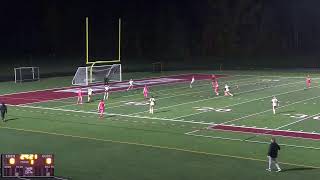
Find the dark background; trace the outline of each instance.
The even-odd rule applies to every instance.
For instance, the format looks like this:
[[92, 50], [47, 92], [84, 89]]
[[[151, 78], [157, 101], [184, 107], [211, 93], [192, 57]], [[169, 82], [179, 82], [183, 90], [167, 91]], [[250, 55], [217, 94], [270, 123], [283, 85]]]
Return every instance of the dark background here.
[[240, 68], [293, 68], [319, 67], [320, 27], [320, 0], [158, 0], [117, 0], [95, 1], [59, 0], [37, 0], [9, 1], [3, 0], [0, 7], [1, 20], [0, 31], [1, 36], [0, 51], [1, 66], [10, 70], [15, 66], [40, 66], [43, 72], [51, 73], [64, 72], [74, 72], [77, 66], [84, 65], [85, 49], [85, 17], [90, 16], [90, 54], [97, 58], [104, 58], [111, 59], [117, 57], [117, 19], [122, 17], [122, 63], [126, 70], [150, 70], [153, 62], [162, 61], [167, 69], [218, 68], [222, 64], [225, 69]]

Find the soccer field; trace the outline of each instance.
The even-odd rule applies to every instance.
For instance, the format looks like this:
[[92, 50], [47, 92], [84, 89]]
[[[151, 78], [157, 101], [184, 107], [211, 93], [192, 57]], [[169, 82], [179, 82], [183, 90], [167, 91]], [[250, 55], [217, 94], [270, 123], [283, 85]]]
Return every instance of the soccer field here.
[[[16, 84], [12, 82], [0, 83], [0, 100], [9, 104], [8, 121], [0, 124], [0, 153], [54, 153], [56, 175], [78, 180], [125, 179], [162, 179], [225, 179], [277, 179], [286, 180], [315, 179], [320, 178], [320, 160], [318, 156], [320, 152], [320, 78], [318, 74], [312, 74], [312, 87], [305, 89], [305, 72], [241, 71], [211, 72], [206, 71], [190, 72], [176, 72], [159, 74], [143, 73], [124, 74], [125, 79], [134, 78], [136, 88], [126, 92], [127, 81], [111, 84], [112, 91], [106, 105], [106, 116], [99, 120], [97, 109], [99, 100], [103, 98], [103, 85], [97, 84], [92, 86], [95, 93], [93, 102], [86, 103], [86, 96], [82, 105], [76, 105], [76, 87], [70, 87], [71, 77], [51, 78], [39, 81]], [[279, 159], [283, 173], [267, 172], [267, 152], [271, 136], [275, 136], [281, 148]], [[143, 96], [142, 89], [145, 83], [149, 85], [150, 94], [156, 98], [155, 114], [149, 114], [149, 106]], [[217, 75], [220, 87], [220, 95], [216, 96], [212, 90], [210, 76], [213, 73]], [[272, 111], [271, 100], [274, 95], [281, 102], [274, 116]], [[223, 86], [227, 83], [234, 97], [223, 97]], [[192, 89], [188, 86], [192, 76], [197, 77]]]

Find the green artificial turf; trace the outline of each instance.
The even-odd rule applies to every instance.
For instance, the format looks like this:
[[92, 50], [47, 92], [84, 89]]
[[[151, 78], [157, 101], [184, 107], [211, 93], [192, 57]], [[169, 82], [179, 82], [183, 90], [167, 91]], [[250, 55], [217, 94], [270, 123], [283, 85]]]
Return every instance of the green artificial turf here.
[[[313, 88], [305, 90], [305, 72], [241, 71], [219, 72], [229, 76], [219, 79], [220, 87], [227, 83], [231, 86], [234, 97], [219, 96], [215, 96], [212, 91], [210, 81], [205, 80], [196, 82], [191, 90], [188, 83], [184, 83], [155, 86], [150, 88], [151, 93], [157, 100], [155, 114], [149, 114], [147, 105], [126, 104], [130, 102], [144, 102], [142, 90], [112, 93], [106, 104], [106, 117], [100, 120], [96, 113], [97, 103], [103, 94], [95, 94], [94, 102], [77, 105], [74, 98], [31, 104], [27, 107], [10, 106], [7, 123], [0, 122], [0, 153], [55, 153], [55, 170], [57, 176], [70, 177], [77, 180], [124, 179], [138, 180], [145, 179], [159, 180], [166, 179], [233, 179], [277, 179], [286, 180], [315, 179], [320, 178], [320, 159], [317, 158], [320, 151], [320, 140], [301, 139], [284, 137], [276, 137], [282, 148], [279, 157], [283, 171], [279, 173], [264, 171], [267, 167], [266, 156], [270, 136], [220, 131], [207, 129], [210, 123], [215, 124], [223, 123], [251, 127], [289, 130], [320, 133], [320, 121], [312, 116], [320, 112], [318, 107], [320, 103], [319, 75], [313, 74]], [[72, 77], [61, 77], [44, 79], [39, 82], [32, 82], [17, 84], [10, 82], [0, 83], [0, 94], [69, 86]], [[125, 79], [157, 76], [173, 74], [181, 74], [187, 72], [167, 72], [162, 74], [142, 73], [136, 73], [124, 74]], [[271, 99], [275, 94], [280, 101], [280, 107], [274, 116], [271, 110]], [[214, 73], [209, 71], [201, 71], [197, 73]], [[201, 112], [201, 107], [210, 110]]]

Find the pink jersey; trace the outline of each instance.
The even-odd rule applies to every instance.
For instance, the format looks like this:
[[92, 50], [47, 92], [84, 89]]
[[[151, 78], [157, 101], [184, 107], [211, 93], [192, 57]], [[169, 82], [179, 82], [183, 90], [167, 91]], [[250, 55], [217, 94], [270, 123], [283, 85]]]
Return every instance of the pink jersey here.
[[78, 96], [81, 97], [82, 95], [82, 90], [80, 88], [78, 91]]
[[311, 83], [311, 78], [306, 78], [306, 83], [309, 84]]
[[212, 82], [216, 81], [216, 76], [214, 75], [211, 76]]
[[218, 83], [215, 79], [215, 81], [212, 81], [212, 87], [216, 89], [219, 87]]
[[143, 93], [146, 94], [148, 93], [148, 88], [145, 86], [143, 90]]
[[100, 102], [98, 106], [99, 111], [104, 111], [105, 107], [105, 103], [104, 102]]

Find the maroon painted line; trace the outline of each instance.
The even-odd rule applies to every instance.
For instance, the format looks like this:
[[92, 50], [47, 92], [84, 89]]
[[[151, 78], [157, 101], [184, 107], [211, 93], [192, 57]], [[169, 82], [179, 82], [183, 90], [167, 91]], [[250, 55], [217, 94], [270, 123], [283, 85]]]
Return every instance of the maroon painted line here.
[[295, 131], [277, 130], [269, 129], [255, 128], [249, 127], [245, 127], [226, 125], [218, 125], [210, 127], [210, 129], [226, 131], [237, 132], [243, 133], [260, 134], [266, 135], [279, 136], [293, 138], [300, 138], [307, 139], [320, 140], [320, 134], [314, 133], [303, 132]]
[[[26, 92], [17, 93], [5, 95], [0, 96], [0, 102], [5, 102], [6, 104], [13, 105], [18, 105], [34, 103], [39, 102], [43, 102], [58, 99], [68, 98], [72, 97], [76, 97], [77, 95], [76, 93], [68, 92], [55, 92], [57, 91], [66, 89], [75, 88], [76, 87], [64, 87], [62, 88], [58, 88], [43, 90], [32, 91]], [[149, 80], [163, 78], [168, 78], [181, 79], [173, 82], [161, 82], [157, 83], [157, 85], [162, 84], [169, 84], [181, 82], [187, 82], [191, 80], [192, 76], [194, 76], [196, 80], [201, 80], [210, 79], [212, 75], [206, 74], [185, 74], [181, 75], [176, 75], [159, 77], [155, 77], [136, 80], [139, 81]], [[126, 89], [127, 88], [117, 88], [112, 90], [113, 92], [116, 91], [122, 91]], [[217, 78], [225, 77], [227, 75], [216, 75]], [[143, 85], [138, 85], [135, 89], [143, 88]], [[111, 84], [116, 84], [116, 82], [112, 83], [109, 84], [113, 85]], [[129, 81], [125, 81], [123, 82], [127, 82]], [[100, 84], [96, 84], [94, 85], [98, 85]]]

